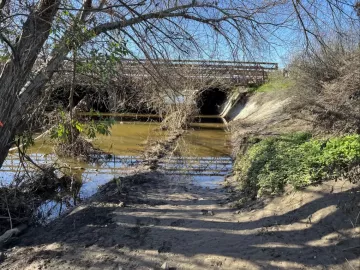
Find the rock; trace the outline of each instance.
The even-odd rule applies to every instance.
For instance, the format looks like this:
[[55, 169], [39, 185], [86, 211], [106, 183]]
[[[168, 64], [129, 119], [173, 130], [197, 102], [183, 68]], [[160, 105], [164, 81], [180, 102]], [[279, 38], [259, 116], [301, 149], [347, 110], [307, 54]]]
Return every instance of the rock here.
[[169, 270], [170, 269], [167, 262], [165, 262], [161, 265], [161, 269], [164, 269]]
[[125, 207], [125, 203], [124, 202], [120, 202], [118, 206], [122, 208]]

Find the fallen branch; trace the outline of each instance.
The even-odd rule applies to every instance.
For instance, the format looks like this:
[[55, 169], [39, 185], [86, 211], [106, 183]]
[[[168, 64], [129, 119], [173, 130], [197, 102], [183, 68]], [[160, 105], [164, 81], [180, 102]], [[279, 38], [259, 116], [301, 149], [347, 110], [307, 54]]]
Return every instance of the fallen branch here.
[[146, 151], [144, 152], [143, 157], [144, 155], [143, 164], [144, 164], [149, 166], [151, 170], [156, 170], [158, 167], [158, 163], [160, 159], [167, 155], [171, 152], [173, 152], [175, 147], [176, 147], [176, 143], [181, 136], [182, 136], [185, 131], [186, 130], [178, 130], [172, 134], [167, 137], [167, 139], [160, 141], [157, 142], [151, 147]]
[[344, 249], [341, 251], [347, 251], [348, 250], [360, 248], [360, 244], [359, 246], [355, 246]]
[[[49, 133], [51, 129], [50, 129], [46, 131], [35, 138], [34, 141], [35, 141], [43, 137]], [[10, 148], [9, 152], [12, 152], [18, 149], [19, 148], [24, 146], [24, 144], [21, 144], [21, 145], [11, 148]]]

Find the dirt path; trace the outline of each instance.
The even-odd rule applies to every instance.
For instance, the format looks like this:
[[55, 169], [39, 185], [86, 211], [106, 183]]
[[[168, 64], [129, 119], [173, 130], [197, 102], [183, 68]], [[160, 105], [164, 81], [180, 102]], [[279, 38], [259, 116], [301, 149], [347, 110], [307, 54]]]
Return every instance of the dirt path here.
[[[359, 247], [360, 235], [356, 215], [359, 210], [359, 189], [353, 185], [336, 182], [330, 182], [320, 187], [312, 187], [301, 193], [290, 194], [268, 201], [265, 207], [257, 209], [247, 209], [240, 213], [223, 204], [228, 196], [224, 190], [210, 190], [195, 186], [185, 179], [170, 179], [158, 173], [144, 173], [127, 179], [135, 184], [130, 188], [125, 186], [122, 194], [118, 194], [115, 183], [108, 184], [102, 191], [87, 204], [79, 207], [69, 214], [44, 228], [33, 229], [19, 239], [14, 248], [8, 250], [5, 261], [0, 265], [2, 269], [172, 269], [358, 269], [360, 251]], [[125, 207], [119, 202], [126, 201]]]

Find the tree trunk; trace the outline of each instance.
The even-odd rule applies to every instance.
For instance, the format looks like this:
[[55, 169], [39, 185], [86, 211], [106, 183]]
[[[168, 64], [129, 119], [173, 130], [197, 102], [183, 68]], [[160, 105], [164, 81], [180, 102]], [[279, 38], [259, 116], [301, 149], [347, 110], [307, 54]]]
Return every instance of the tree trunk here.
[[61, 57], [56, 57], [44, 68], [33, 77], [30, 76], [39, 53], [45, 42], [48, 38], [53, 20], [60, 4], [61, 0], [41, 0], [33, 11], [29, 15], [23, 25], [23, 29], [10, 60], [5, 65], [0, 74], [0, 120], [2, 124], [0, 127], [0, 169], [6, 157], [17, 132], [21, 127], [26, 116], [27, 111], [31, 104], [36, 102], [36, 98], [41, 92], [46, 83], [52, 75], [54, 69], [50, 72], [55, 65]]
[[16, 133], [21, 133], [23, 127], [29, 119], [30, 114], [29, 110], [32, 106], [36, 106], [36, 103], [43, 92], [46, 84], [51, 78], [55, 70], [60, 66], [68, 52], [67, 48], [62, 48], [49, 62], [47, 66], [42, 69], [30, 80], [26, 81], [27, 75], [22, 71], [14, 67], [14, 63], [10, 62], [6, 64], [0, 77], [0, 120], [2, 124], [0, 127], [0, 169], [14, 141]]
[[13, 111], [16, 101], [16, 95], [17, 91], [23, 82], [16, 71], [12, 62], [8, 62], [5, 66], [3, 71], [0, 77], [0, 120], [2, 124], [0, 128], [0, 169], [4, 161], [15, 137], [16, 127], [21, 123], [17, 122], [22, 118], [16, 117], [17, 113]]
[[[11, 60], [8, 61], [2, 71], [0, 70], [0, 120], [2, 124], [0, 127], [0, 169], [14, 140], [16, 134], [21, 130], [24, 123], [29, 120], [30, 111], [31, 105], [35, 105], [39, 96], [41, 95], [46, 84], [51, 78], [54, 72], [63, 62], [67, 54], [73, 49], [71, 45], [67, 45], [69, 38], [74, 35], [75, 26], [70, 28], [64, 33], [63, 37], [56, 45], [52, 53], [48, 62], [34, 74], [34, 65], [44, 44], [48, 38], [54, 18], [59, 9], [61, 0], [39, 0], [32, 9], [22, 27], [22, 32], [12, 50]], [[194, 3], [174, 8], [170, 8], [165, 11], [153, 12], [140, 16], [113, 22], [105, 22], [94, 27], [90, 30], [97, 36], [105, 32], [130, 26], [152, 19], [159, 19], [169, 17], [177, 17], [180, 15], [175, 11], [197, 6]], [[93, 38], [93, 35], [85, 35], [78, 41], [81, 45]]]
[[8, 152], [11, 146], [11, 142], [13, 139], [15, 135], [10, 126], [8, 127], [3, 127], [1, 128], [0, 139], [0, 164], [2, 165], [6, 158], [8, 154]]

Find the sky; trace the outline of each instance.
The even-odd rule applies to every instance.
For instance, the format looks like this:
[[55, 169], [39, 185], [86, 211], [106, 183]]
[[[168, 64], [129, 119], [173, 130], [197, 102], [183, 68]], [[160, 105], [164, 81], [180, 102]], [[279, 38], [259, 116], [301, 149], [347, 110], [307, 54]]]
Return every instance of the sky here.
[[[142, 58], [146, 57], [138, 47], [146, 45], [145, 40], [150, 41], [154, 49], [158, 50], [160, 54], [166, 51], [169, 58], [176, 59], [230, 60], [275, 62], [279, 63], [281, 68], [285, 66], [293, 54], [305, 49], [305, 40], [304, 33], [298, 30], [301, 26], [294, 12], [291, 0], [218, 0], [220, 7], [231, 7], [238, 8], [241, 13], [241, 4], [254, 9], [263, 3], [277, 2], [284, 3], [278, 8], [270, 8], [265, 12], [257, 12], [254, 18], [263, 23], [255, 28], [249, 20], [245, 20], [239, 25], [242, 32], [238, 33], [227, 25], [223, 25], [222, 31], [226, 31], [232, 45], [239, 45], [236, 50], [231, 50], [224, 38], [214, 35], [214, 30], [193, 21], [187, 22], [180, 19], [173, 19], [191, 33], [191, 38], [196, 41], [199, 46], [200, 50], [195, 50], [193, 46], [189, 48], [185, 45], [179, 44], [187, 53], [180, 52], [168, 45], [169, 40], [157, 30], [157, 39], [146, 33], [146, 29], [139, 25], [132, 28], [125, 28], [127, 36], [123, 36], [129, 50], [137, 57]], [[325, 39], [334, 39], [336, 28], [343, 30], [350, 27], [345, 19], [347, 15], [354, 16], [354, 12], [349, 5], [354, 3], [354, 0], [303, 0], [299, 2], [313, 14], [316, 14], [316, 21], [319, 25], [319, 29], [315, 29], [313, 23], [304, 10], [299, 9], [304, 20], [304, 24], [317, 35]], [[340, 2], [347, 3], [340, 12], [336, 12], [334, 17], [327, 3], [338, 3]], [[199, 16], [213, 16], [215, 11], [206, 9], [198, 12]], [[83, 1], [77, 0], [66, 0], [74, 7], [79, 8]], [[155, 10], [160, 8], [168, 2], [157, 0], [157, 4], [153, 4]], [[358, 19], [354, 27], [358, 32], [353, 36], [359, 36], [360, 23]], [[265, 39], [253, 39], [252, 36], [259, 32]], [[269, 24], [276, 24], [285, 21], [286, 27], [276, 27]], [[109, 22], [109, 16], [105, 14], [99, 14], [95, 16], [106, 17]], [[103, 41], [106, 36], [102, 35], [97, 41]], [[179, 0], [178, 3], [187, 2], [191, 0]], [[110, 18], [111, 22], [119, 18]], [[157, 25], [163, 27], [158, 20]], [[101, 51], [101, 44], [97, 47]], [[78, 11], [70, 11], [74, 14]], [[166, 27], [170, 25], [165, 22]], [[334, 24], [335, 19], [338, 23]], [[146, 3], [151, 3], [147, 0]]]
[[[219, 60], [234, 60], [276, 62], [282, 67], [286, 66], [293, 55], [305, 49], [306, 45], [304, 32], [298, 30], [302, 28], [294, 13], [296, 11], [288, 9], [285, 11], [284, 7], [292, 8], [290, 4], [277, 9], [271, 9], [268, 13], [260, 14], [257, 19], [262, 22], [278, 23], [287, 19], [286, 23], [286, 27], [275, 27], [264, 24], [257, 28], [264, 37], [264, 40], [252, 40], [251, 36], [255, 31], [251, 32], [251, 24], [244, 23], [244, 29], [250, 29], [249, 33], [245, 31], [242, 37], [234, 33], [229, 30], [228, 36], [232, 38], [231, 42], [236, 43], [245, 37], [246, 41], [246, 50], [242, 50], [241, 46], [235, 51], [230, 50], [223, 38], [216, 38], [213, 31], [194, 22], [190, 22], [186, 24], [186, 29], [193, 33], [193, 37], [202, 49], [199, 51], [191, 51], [187, 54], [182, 54], [175, 50], [166, 47], [171, 59], [196, 59]], [[341, 11], [337, 11], [333, 16], [326, 0], [305, 0], [301, 2], [314, 14], [316, 14], [316, 21], [318, 28], [314, 27], [314, 22], [307, 15], [305, 10], [300, 10], [301, 15], [304, 19], [304, 25], [309, 29], [317, 36], [325, 40], [329, 40], [340, 37], [336, 34], [336, 30], [351, 30], [344, 18], [348, 15], [352, 16], [355, 14], [351, 7], [345, 5]], [[142, 55], [131, 40], [124, 38], [128, 40], [128, 47], [136, 55]], [[310, 41], [315, 41], [314, 37], [311, 33], [307, 33]], [[158, 48], [160, 52], [165, 47], [161, 43]], [[265, 1], [239, 1], [242, 2], [248, 2], [259, 3]], [[352, 0], [346, 0], [342, 1], [352, 4]], [[219, 3], [221, 4], [230, 0], [223, 0]], [[312, 5], [315, 1], [317, 4], [316, 8]], [[134, 32], [130, 29], [128, 33], [132, 34]], [[337, 2], [334, 0], [327, 0], [331, 2]], [[339, 14], [346, 15], [342, 18]], [[223, 27], [226, 31], [227, 26]], [[337, 19], [338, 23], [334, 23]], [[316, 45], [316, 42], [311, 43]], [[359, 24], [357, 26], [359, 30]]]

